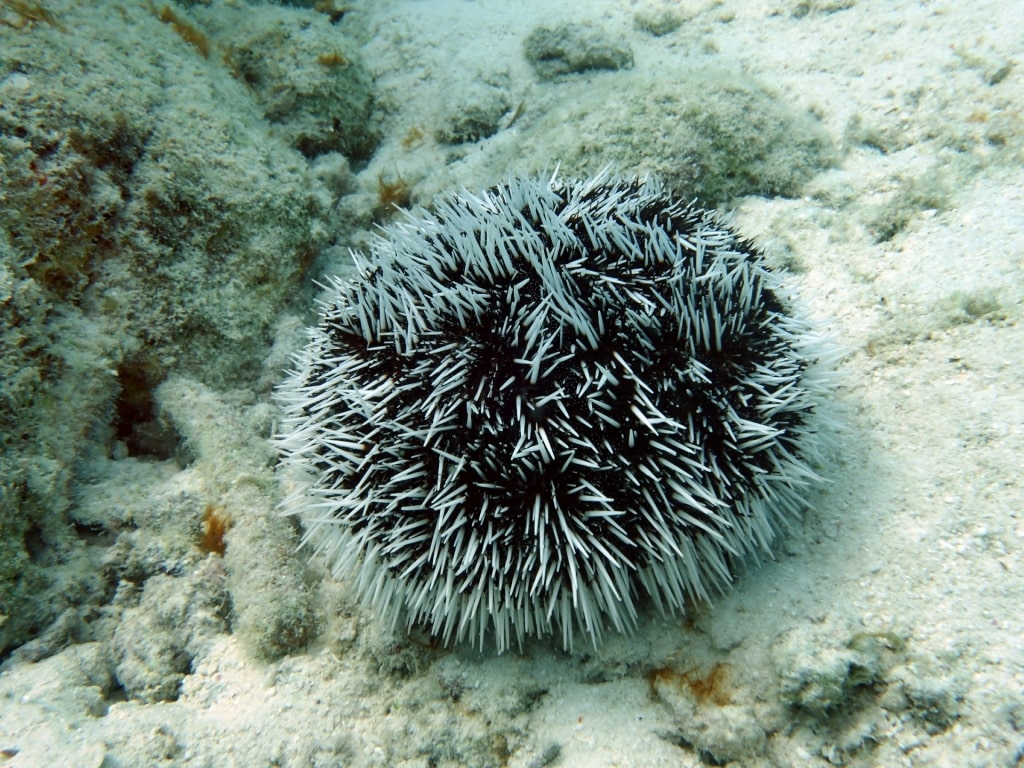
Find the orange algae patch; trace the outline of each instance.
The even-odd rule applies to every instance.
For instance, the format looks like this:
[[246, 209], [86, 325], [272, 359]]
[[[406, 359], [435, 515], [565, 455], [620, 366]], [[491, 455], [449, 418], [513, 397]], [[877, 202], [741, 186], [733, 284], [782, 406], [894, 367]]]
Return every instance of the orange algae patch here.
[[195, 26], [179, 17], [170, 6], [164, 5], [157, 13], [157, 18], [162, 22], [170, 25], [183, 40], [193, 46], [205, 58], [209, 57], [211, 50], [211, 44], [207, 36]]
[[224, 537], [231, 524], [231, 519], [222, 506], [216, 505], [207, 505], [204, 514], [202, 523], [203, 527], [203, 533], [199, 545], [203, 551], [223, 556], [226, 548]]

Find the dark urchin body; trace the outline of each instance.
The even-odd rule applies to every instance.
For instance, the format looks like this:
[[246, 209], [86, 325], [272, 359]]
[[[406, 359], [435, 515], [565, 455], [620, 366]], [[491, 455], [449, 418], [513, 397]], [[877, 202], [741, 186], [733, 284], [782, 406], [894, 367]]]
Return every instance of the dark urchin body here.
[[567, 647], [577, 629], [597, 640], [605, 627], [632, 628], [640, 595], [671, 611], [728, 584], [737, 559], [770, 546], [781, 521], [797, 512], [812, 473], [805, 462], [814, 414], [826, 388], [814, 365], [818, 347], [808, 325], [788, 311], [759, 253], [711, 214], [672, 199], [651, 183], [598, 178], [582, 182], [513, 179], [477, 197], [458, 193], [441, 201], [433, 212], [388, 228], [352, 281], [338, 281], [297, 367], [279, 392], [287, 412], [277, 442], [297, 485], [284, 506], [305, 525], [305, 540], [389, 622], [425, 626], [447, 640], [492, 636], [499, 651], [527, 636], [560, 633]]

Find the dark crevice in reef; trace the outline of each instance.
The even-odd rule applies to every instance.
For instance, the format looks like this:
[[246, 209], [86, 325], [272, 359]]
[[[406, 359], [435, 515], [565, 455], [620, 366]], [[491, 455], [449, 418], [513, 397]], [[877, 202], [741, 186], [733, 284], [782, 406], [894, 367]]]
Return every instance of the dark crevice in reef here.
[[167, 460], [175, 457], [181, 450], [181, 438], [173, 426], [159, 415], [153, 395], [154, 389], [161, 383], [142, 366], [126, 361], [118, 367], [118, 379], [122, 387], [116, 399], [113, 427], [116, 440], [124, 445], [129, 456], [155, 460]]

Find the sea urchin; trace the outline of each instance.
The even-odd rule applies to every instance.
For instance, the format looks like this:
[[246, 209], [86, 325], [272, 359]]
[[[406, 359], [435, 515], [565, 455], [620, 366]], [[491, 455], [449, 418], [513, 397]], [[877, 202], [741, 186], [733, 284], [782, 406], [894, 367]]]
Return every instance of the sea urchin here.
[[283, 507], [303, 521], [305, 540], [391, 625], [423, 626], [447, 641], [470, 638], [482, 645], [490, 633], [499, 652], [529, 636], [559, 633], [566, 648], [578, 630], [597, 642], [605, 628], [632, 629], [643, 595], [667, 611], [726, 587], [739, 560], [770, 546], [781, 523], [796, 514], [816, 476], [806, 462], [817, 432], [815, 412], [829, 389], [818, 364], [823, 347], [807, 322], [790, 311], [761, 255], [714, 214], [672, 198], [651, 181], [598, 178], [583, 182], [514, 178], [480, 195], [455, 194], [386, 228], [351, 280], [334, 280], [317, 327], [278, 394], [286, 412], [276, 442], [294, 486]]

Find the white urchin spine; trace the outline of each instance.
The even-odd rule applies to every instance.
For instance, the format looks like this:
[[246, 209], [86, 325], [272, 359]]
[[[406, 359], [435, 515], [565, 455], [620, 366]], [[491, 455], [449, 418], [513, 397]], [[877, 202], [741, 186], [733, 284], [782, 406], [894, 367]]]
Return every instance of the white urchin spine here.
[[807, 463], [828, 381], [815, 367], [824, 350], [806, 322], [790, 313], [760, 255], [712, 214], [673, 199], [652, 183], [599, 176], [584, 182], [514, 179], [479, 196], [458, 193], [386, 230], [351, 281], [334, 281], [320, 322], [279, 395], [286, 414], [276, 441], [297, 489], [283, 504], [304, 523], [306, 544], [323, 556], [337, 575], [351, 578], [359, 595], [391, 624], [422, 625], [447, 640], [493, 641], [499, 652], [530, 637], [557, 633], [567, 648], [579, 632], [598, 642], [606, 626], [625, 632], [637, 623], [637, 601], [648, 595], [661, 610], [681, 610], [688, 600], [705, 600], [729, 583], [737, 560], [770, 547], [781, 524], [796, 514], [816, 476]]

